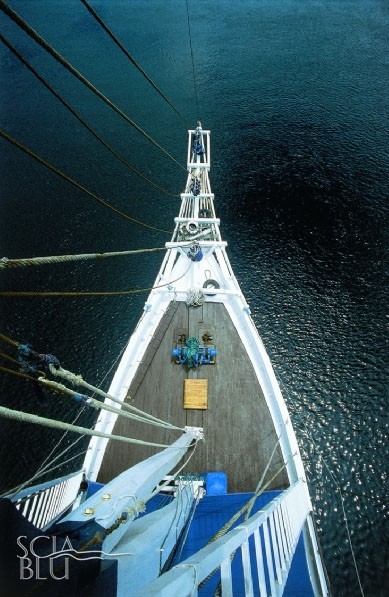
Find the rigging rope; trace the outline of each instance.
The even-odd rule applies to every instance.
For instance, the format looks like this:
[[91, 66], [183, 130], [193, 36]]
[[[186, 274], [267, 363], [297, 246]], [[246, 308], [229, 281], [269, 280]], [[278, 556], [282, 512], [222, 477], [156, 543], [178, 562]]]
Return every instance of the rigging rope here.
[[163, 193], [169, 196], [177, 196], [175, 193], [171, 193], [148, 178], [135, 167], [131, 164], [118, 152], [114, 149], [101, 137], [97, 133], [65, 99], [39, 74], [34, 68], [18, 51], [0, 32], [0, 39], [29, 70], [75, 117], [98, 141], [131, 171], [135, 173], [139, 177]]
[[166, 150], [160, 145], [147, 133], [138, 125], [115, 104], [100, 91], [86, 78], [61, 55], [41, 36], [31, 27], [14, 11], [8, 6], [4, 0], [0, 0], [0, 9], [10, 18], [28, 35], [65, 68], [91, 91], [109, 106], [128, 123], [132, 126], [150, 142], [155, 146], [166, 156], [180, 167], [186, 171], [186, 167], [181, 164]]
[[[300, 420], [313, 446], [327, 471], [335, 484], [335, 485], [340, 497], [344, 521], [351, 554], [359, 588], [362, 597], [364, 597], [364, 592], [357, 563], [352, 541], [347, 517], [344, 504], [344, 499], [340, 485], [334, 473], [330, 469], [323, 455], [319, 449], [310, 431], [305, 422], [297, 411], [293, 412]], [[278, 373], [278, 378], [283, 390], [289, 399], [289, 403], [293, 405], [293, 401], [288, 391], [279, 374]]]
[[[267, 489], [276, 478], [286, 467], [288, 463], [286, 461], [276, 472], [268, 482], [262, 487], [257, 486], [257, 488], [254, 494], [247, 503], [240, 508], [211, 539], [207, 542], [207, 546], [226, 534], [234, 523], [250, 508], [252, 508], [254, 504], [256, 499]], [[198, 588], [201, 589], [213, 576], [217, 571], [217, 569], [215, 569], [200, 583]], [[235, 552], [232, 552], [230, 556], [231, 561], [235, 555]], [[279, 439], [276, 446], [277, 448], [278, 443]]]
[[197, 84], [195, 71], [194, 56], [193, 50], [191, 30], [190, 19], [189, 5], [188, 0], [186, 0], [187, 17], [188, 27], [189, 39], [191, 56], [192, 68], [193, 79], [195, 95], [196, 109], [197, 119], [199, 119], [199, 104], [198, 99]]
[[61, 177], [74, 186], [103, 205], [116, 213], [122, 217], [138, 225], [160, 232], [169, 234], [172, 232], [152, 226], [133, 218], [127, 214], [116, 208], [94, 193], [92, 192], [64, 173], [36, 154], [31, 150], [19, 142], [4, 131], [0, 129], [0, 136], [8, 141], [30, 156], [50, 170]]
[[[94, 393], [121, 406], [121, 409], [114, 409], [92, 398], [88, 398], [87, 402], [90, 402], [95, 408], [117, 412], [126, 416], [122, 411], [123, 409], [132, 413], [137, 413], [130, 417], [146, 423], [153, 424], [174, 430], [183, 431], [185, 430], [141, 410], [130, 404], [117, 398], [86, 382], [81, 375], [76, 375], [71, 372], [64, 369], [58, 365], [49, 364], [47, 368], [52, 375], [60, 377], [75, 385], [84, 387]], [[0, 366], [0, 370], [35, 382], [45, 386], [49, 386], [55, 391], [73, 396], [79, 396], [79, 394], [69, 389], [62, 385], [47, 379], [44, 373], [40, 372], [42, 376], [37, 379], [24, 373], [8, 369]], [[24, 345], [13, 340], [4, 334], [0, 334], [0, 339], [9, 344], [17, 348], [22, 347], [37, 356], [43, 356], [29, 349], [28, 345]], [[10, 357], [8, 359], [19, 365], [21, 364]]]
[[[83, 439], [81, 435], [73, 442], [66, 447], [62, 452], [53, 458], [52, 457], [55, 451], [70, 431], [66, 430], [60, 439], [45, 458], [33, 476], [21, 484], [11, 489], [7, 490], [6, 494], [8, 495], [17, 493], [26, 487], [31, 486], [35, 480], [63, 466], [78, 457], [86, 453], [87, 449], [54, 466], [51, 466], [62, 456], [76, 445], [79, 441]], [[84, 408], [78, 412], [72, 423], [73, 425], [85, 410], [86, 409]]]
[[105, 438], [126, 443], [144, 445], [165, 448], [170, 447], [169, 445], [149, 442], [102, 432], [60, 421], [43, 417], [29, 413], [14, 410], [1, 406], [0, 407], [0, 415], [2, 417], [20, 422], [35, 424], [51, 428], [67, 430], [80, 434]]
[[[1, 494], [0, 497], [8, 497], [13, 496], [21, 491], [26, 487], [29, 487], [33, 481], [47, 474], [52, 472], [57, 469], [82, 456], [86, 455], [87, 449], [77, 454], [56, 465], [49, 468], [45, 467], [39, 474], [37, 473], [32, 477], [25, 482], [20, 485], [10, 489]], [[78, 439], [82, 439], [81, 435]], [[68, 431], [64, 432], [68, 434]]]
[[73, 397], [77, 400], [81, 400], [86, 404], [98, 410], [103, 410], [111, 412], [119, 416], [135, 420], [144, 423], [165, 428], [178, 430], [180, 431], [184, 431], [184, 429], [176, 427], [168, 423], [139, 415], [134, 413], [125, 411], [114, 407], [85, 395], [81, 395], [77, 392], [68, 388], [64, 385], [43, 377], [37, 379], [42, 385], [60, 393]]
[[51, 256], [30, 258], [18, 259], [9, 259], [6, 257], [0, 258], [0, 269], [4, 269], [8, 267], [20, 267], [62, 263], [67, 262], [96, 259], [101, 259], [109, 257], [126, 256], [134, 254], [154, 252], [159, 251], [166, 250], [166, 247], [159, 247], [157, 248], [148, 248], [135, 250], [131, 250], [119, 252], [93, 253], [73, 255], [69, 255]]
[[124, 291], [108, 291], [104, 292], [94, 291], [86, 291], [80, 292], [70, 291], [66, 292], [56, 291], [4, 291], [0, 292], [0, 297], [25, 297], [29, 296], [36, 297], [48, 297], [61, 296], [66, 297], [89, 296], [126, 296], [139, 293], [147, 292], [171, 285], [173, 284], [185, 276], [193, 262], [190, 262], [189, 266], [185, 272], [177, 278], [156, 286], [139, 289], [136, 289]]
[[57, 376], [67, 380], [72, 384], [79, 385], [103, 397], [104, 399], [109, 400], [120, 405], [124, 409], [138, 414], [150, 420], [163, 424], [165, 427], [180, 431], [184, 431], [184, 429], [168, 423], [143, 411], [128, 403], [123, 401], [84, 381], [81, 375], [76, 375], [62, 368], [57, 369], [53, 366], [49, 366], [50, 372], [55, 376]]
[[147, 74], [144, 70], [128, 51], [119, 40], [112, 32], [109, 28], [101, 18], [90, 5], [86, 0], [80, 0], [86, 8], [95, 19], [101, 26], [130, 61], [137, 69], [142, 75], [153, 87], [168, 104], [178, 115], [185, 123], [187, 120], [166, 96], [151, 78]]
[[[123, 417], [132, 419], [140, 422], [173, 430], [184, 431], [184, 429], [180, 428], [156, 418], [134, 407], [127, 410], [135, 411], [142, 414], [141, 415], [115, 408], [86, 395], [82, 395], [68, 388], [64, 385], [48, 379], [42, 376], [37, 379], [25, 373], [4, 367], [0, 365], [0, 371], [25, 379], [41, 386], [47, 387], [54, 391], [71, 397], [81, 402], [98, 410], [105, 410], [116, 414]], [[114, 397], [109, 396], [110, 400]], [[131, 407], [130, 404], [125, 406]]]
[[1, 340], [7, 344], [16, 348], [18, 348], [20, 344], [20, 343], [7, 336], [4, 334], [0, 333], [0, 340]]

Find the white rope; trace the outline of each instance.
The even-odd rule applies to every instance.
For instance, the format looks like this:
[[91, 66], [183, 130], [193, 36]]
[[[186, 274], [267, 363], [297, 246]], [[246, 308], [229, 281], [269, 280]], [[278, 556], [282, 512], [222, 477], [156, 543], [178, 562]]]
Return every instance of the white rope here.
[[129, 443], [164, 448], [171, 447], [168, 445], [149, 442], [112, 434], [101, 432], [59, 421], [42, 417], [21, 411], [17, 411], [0, 406], [0, 416], [21, 422], [36, 424], [52, 428], [68, 430], [77, 433], [91, 436], [95, 436]]
[[[57, 369], [53, 366], [49, 364], [49, 368], [52, 375], [60, 377], [75, 385], [81, 386], [111, 401], [120, 405], [122, 409], [114, 409], [106, 404], [91, 398], [87, 399], [93, 404], [93, 407], [118, 413], [123, 416], [127, 416], [134, 419], [142, 421], [142, 422], [180, 431], [184, 431], [184, 429], [157, 418], [121, 400], [86, 382], [81, 375], [76, 375], [71, 372], [61, 368]], [[123, 409], [137, 414], [132, 415], [122, 412]], [[43, 383], [50, 385], [45, 378], [40, 378]], [[70, 390], [67, 391], [72, 395], [78, 394]], [[58, 384], [61, 390], [66, 387], [61, 384]], [[56, 382], [52, 382], [54, 385]]]
[[96, 521], [100, 522], [111, 518], [118, 508], [119, 502], [126, 498], [131, 498], [135, 501], [133, 505], [123, 509], [122, 512], [126, 512], [130, 516], [134, 515], [136, 518], [140, 513], [145, 512], [146, 508], [145, 501], [143, 500], [139, 500], [135, 494], [125, 494], [117, 498], [113, 504], [109, 513], [103, 516], [96, 517]]
[[85, 260], [100, 259], [109, 257], [122, 256], [166, 250], [166, 247], [161, 247], [159, 248], [150, 248], [117, 252], [94, 253], [73, 255], [46, 256], [33, 258], [11, 259], [4, 257], [0, 259], [0, 269], [4, 269], [8, 267], [21, 267], [42, 265]]
[[[5, 495], [15, 494], [17, 493], [26, 487], [30, 486], [35, 480], [50, 472], [57, 469], [85, 453], [86, 451], [80, 453], [54, 466], [52, 466], [57, 460], [76, 445], [83, 438], [80, 436], [73, 442], [69, 445], [59, 454], [53, 458], [51, 458], [56, 450], [69, 432], [70, 431], [65, 431], [58, 442], [57, 442], [38, 468], [33, 476], [21, 484], [7, 491]], [[86, 408], [84, 408], [78, 412], [72, 423], [73, 425]]]
[[154, 421], [128, 412], [124, 412], [120, 409], [110, 406], [91, 397], [83, 396], [76, 392], [57, 382], [41, 377], [38, 379], [42, 384], [69, 395], [78, 399], [83, 399], [84, 402], [97, 410], [105, 410], [116, 414], [123, 417], [128, 418], [160, 427], [166, 428], [167, 424]]
[[[75, 459], [81, 456], [84, 456], [87, 450], [83, 451], [52, 467], [48, 468], [49, 464], [41, 470], [40, 469], [29, 479], [20, 485], [13, 488], [9, 489], [0, 495], [0, 497], [5, 497], [14, 496], [27, 487], [31, 486], [34, 481], [39, 478], [61, 467]], [[82, 439], [81, 435], [78, 439]], [[62, 454], [58, 455], [61, 456]]]
[[203, 305], [205, 298], [204, 294], [202, 290], [196, 290], [192, 289], [188, 291], [187, 296], [186, 303], [188, 307], [197, 307]]

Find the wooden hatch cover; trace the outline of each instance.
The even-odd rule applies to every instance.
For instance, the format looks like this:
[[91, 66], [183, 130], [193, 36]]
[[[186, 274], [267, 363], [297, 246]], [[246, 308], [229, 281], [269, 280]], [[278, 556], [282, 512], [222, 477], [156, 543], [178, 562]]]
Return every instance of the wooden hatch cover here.
[[199, 409], [206, 410], [208, 407], [208, 379], [184, 379], [184, 409]]

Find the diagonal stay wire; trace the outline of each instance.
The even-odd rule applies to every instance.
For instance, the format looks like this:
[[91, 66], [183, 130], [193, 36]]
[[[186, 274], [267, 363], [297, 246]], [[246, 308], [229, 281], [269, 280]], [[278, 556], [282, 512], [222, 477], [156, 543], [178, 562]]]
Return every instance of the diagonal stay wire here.
[[192, 69], [194, 89], [195, 93], [196, 113], [197, 118], [199, 118], [199, 103], [198, 98], [197, 85], [195, 69], [194, 56], [192, 40], [191, 26], [190, 21], [190, 16], [189, 5], [188, 0], [186, 0], [187, 20], [188, 25], [188, 29], [190, 48], [191, 55]]
[[174, 162], [181, 168], [186, 171], [186, 167], [181, 164], [166, 150], [145, 131], [98, 89], [70, 63], [60, 54], [41, 36], [10, 7], [2, 0], [0, 0], [0, 9], [10, 18], [28, 35], [56, 60], [91, 91], [109, 106], [129, 124], [133, 127], [151, 143], [155, 146], [167, 157]]
[[0, 292], [0, 297], [25, 297], [29, 296], [36, 297], [61, 297], [96, 296], [126, 296], [139, 293], [148, 292], [164, 287], [168, 286], [176, 282], [185, 276], [189, 270], [192, 264], [191, 261], [185, 272], [175, 279], [162, 284], [151, 287], [121, 291], [108, 291], [104, 292], [100, 291], [82, 291], [78, 292], [74, 291], [65, 292], [57, 291], [4, 291]]
[[9, 49], [30, 71], [73, 115], [98, 141], [119, 160], [131, 171], [135, 173], [139, 177], [163, 193], [169, 196], [176, 196], [152, 181], [130, 163], [118, 152], [114, 149], [100, 136], [96, 132], [81, 116], [34, 68], [0, 32], [0, 39]]
[[89, 12], [101, 26], [130, 61], [142, 75], [152, 86], [167, 103], [178, 115], [185, 123], [187, 120], [173, 104], [151, 78], [147, 74], [137, 61], [133, 57], [116, 36], [112, 32], [110, 29], [102, 19], [90, 5], [86, 0], [80, 0], [84, 5]]
[[2, 137], [12, 144], [14, 145], [53, 172], [66, 180], [71, 184], [106, 207], [113, 211], [122, 217], [138, 225], [145, 227], [149, 229], [168, 234], [172, 233], [170, 231], [162, 229], [149, 225], [134, 218], [116, 208], [100, 197], [92, 192], [64, 173], [23, 145], [4, 131], [0, 129], [0, 137]]
[[[362, 597], [364, 597], [364, 590], [362, 584], [354, 549], [350, 531], [349, 524], [344, 504], [344, 500], [341, 487], [336, 475], [331, 470], [322, 452], [318, 447], [306, 422], [296, 410], [292, 412], [300, 421], [307, 435], [328, 473], [335, 485], [336, 489], [339, 493], [345, 527], [353, 563], [359, 587]], [[288, 396], [290, 403], [294, 408], [293, 400], [288, 391], [279, 373], [278, 374], [278, 379], [283, 389], [283, 392]]]

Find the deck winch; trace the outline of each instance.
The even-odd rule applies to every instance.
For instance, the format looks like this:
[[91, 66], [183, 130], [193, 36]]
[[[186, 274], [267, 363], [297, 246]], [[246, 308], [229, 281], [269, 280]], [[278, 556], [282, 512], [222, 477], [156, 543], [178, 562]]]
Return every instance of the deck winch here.
[[[216, 355], [217, 353], [215, 345], [203, 340], [203, 344], [194, 336], [187, 338], [181, 336], [175, 347], [172, 350], [172, 356], [177, 364], [186, 364], [188, 368], [196, 367], [203, 364], [214, 364]], [[208, 335], [207, 338], [211, 338]]]

